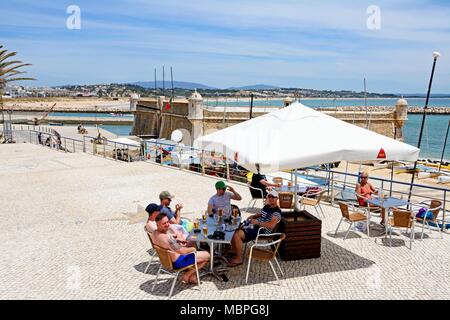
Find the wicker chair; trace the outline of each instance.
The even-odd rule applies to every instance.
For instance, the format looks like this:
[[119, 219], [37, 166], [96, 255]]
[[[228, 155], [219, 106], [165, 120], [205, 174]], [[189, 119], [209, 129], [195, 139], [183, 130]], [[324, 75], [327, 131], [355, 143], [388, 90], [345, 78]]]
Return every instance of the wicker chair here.
[[390, 244], [392, 245], [392, 227], [404, 228], [410, 231], [410, 238], [409, 236], [410, 244], [410, 249], [412, 249], [412, 245], [414, 238], [414, 221], [415, 217], [413, 211], [395, 208], [392, 211], [393, 215], [388, 220], [389, 226]]
[[185, 267], [178, 269], [174, 269], [172, 260], [170, 254], [172, 251], [163, 248], [153, 243], [154, 248], [158, 254], [161, 264], [154, 282], [152, 288], [152, 292], [154, 289], [157, 281], [161, 272], [174, 276], [174, 278], [169, 294], [168, 298], [169, 300], [173, 292], [176, 281], [180, 272], [187, 270], [191, 268], [195, 267], [197, 278], [199, 288], [200, 286], [200, 280], [197, 262], [196, 252], [189, 253], [194, 255], [194, 263]]
[[351, 225], [349, 227], [344, 238], [345, 241], [351, 229], [355, 222], [363, 221], [366, 221], [367, 225], [367, 235], [369, 236], [370, 214], [367, 213], [367, 211], [358, 211], [353, 205], [351, 212], [349, 209], [349, 204], [344, 202], [339, 201], [338, 203], [341, 211], [342, 217], [335, 231], [335, 235], [336, 235], [341, 224], [343, 220]]
[[[319, 217], [321, 213], [324, 218], [325, 216], [322, 208], [320, 204], [320, 203], [322, 196], [326, 191], [327, 190], [321, 190], [319, 191], [309, 191], [304, 194], [301, 196], [299, 201], [301, 210], [302, 206], [304, 210], [305, 206], [313, 206], [316, 211]], [[320, 208], [320, 212], [319, 211]]]
[[433, 216], [431, 219], [426, 217], [426, 215], [422, 218], [416, 217], [416, 221], [422, 224], [421, 240], [422, 239], [423, 241], [424, 229], [424, 228], [426, 224], [427, 226], [430, 231], [430, 223], [432, 223], [438, 230], [441, 238], [443, 238], [442, 234], [441, 229], [439, 226], [439, 222], [443, 222], [442, 219], [438, 219], [438, 217], [439, 213], [443, 206], [443, 205], [442, 201], [438, 200], [431, 200], [429, 201], [424, 201], [420, 203], [415, 205], [416, 206], [425, 206], [427, 207], [429, 212], [431, 212]]
[[147, 266], [144, 272], [145, 273], [147, 273], [148, 269], [150, 266], [153, 260], [157, 254], [156, 250], [154, 248], [153, 242], [151, 237], [151, 233], [147, 230], [145, 226], [144, 225], [144, 230], [146, 233], [150, 242], [151, 246], [151, 252], [149, 252], [149, 253], [151, 257], [150, 261], [149, 261]]
[[[265, 261], [269, 263], [274, 274], [278, 282], [279, 278], [275, 269], [272, 263], [272, 259], [275, 261], [282, 276], [285, 276], [278, 261], [276, 257], [279, 247], [281, 243], [287, 236], [283, 233], [273, 233], [271, 234], [259, 234], [255, 244], [254, 243], [250, 249], [248, 257], [248, 263], [246, 277], [246, 283], [248, 283], [248, 279], [252, 260]], [[262, 238], [271, 242], [258, 243], [258, 240]]]

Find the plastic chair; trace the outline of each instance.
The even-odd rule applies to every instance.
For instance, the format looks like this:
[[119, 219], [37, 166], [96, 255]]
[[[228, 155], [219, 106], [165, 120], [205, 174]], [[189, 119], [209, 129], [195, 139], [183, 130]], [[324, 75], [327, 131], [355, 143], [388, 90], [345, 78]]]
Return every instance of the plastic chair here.
[[392, 211], [393, 215], [388, 219], [389, 229], [390, 241], [390, 245], [392, 245], [392, 227], [405, 228], [407, 232], [409, 228], [410, 234], [410, 238], [409, 236], [410, 244], [410, 249], [412, 249], [412, 245], [414, 238], [414, 224], [415, 216], [413, 212], [414, 211], [401, 209], [394, 208]]
[[433, 216], [431, 219], [426, 217], [426, 212], [424, 217], [423, 218], [415, 217], [416, 221], [422, 224], [421, 240], [423, 240], [424, 230], [425, 225], [427, 225], [429, 231], [430, 229], [430, 224], [431, 222], [435, 228], [436, 226], [438, 230], [440, 235], [441, 239], [443, 238], [442, 234], [441, 229], [439, 226], [439, 222], [440, 222], [444, 223], [442, 219], [438, 219], [438, 216], [440, 211], [443, 207], [443, 205], [442, 201], [438, 200], [427, 200], [429, 201], [424, 201], [418, 204], [412, 205], [416, 207], [419, 206], [423, 207], [423, 206], [427, 207], [427, 211], [431, 212]]
[[[320, 204], [320, 203], [322, 196], [326, 191], [327, 190], [322, 190], [318, 191], [308, 191], [300, 197], [299, 204], [300, 202], [300, 210], [303, 207], [305, 210], [305, 206], [313, 206], [319, 217], [321, 213], [324, 218], [325, 216], [323, 210]], [[320, 212], [319, 211], [320, 208]]]
[[175, 269], [171, 258], [170, 253], [174, 253], [173, 251], [163, 248], [153, 243], [154, 248], [158, 255], [160, 260], [160, 264], [161, 264], [151, 290], [153, 292], [157, 281], [161, 272], [174, 276], [174, 278], [169, 294], [168, 298], [169, 300], [173, 292], [176, 281], [180, 272], [184, 271], [191, 268], [195, 267], [197, 278], [199, 288], [200, 286], [200, 280], [197, 262], [196, 252], [189, 253], [194, 255], [194, 263], [185, 267], [179, 269]]
[[153, 242], [151, 237], [151, 233], [147, 230], [145, 226], [144, 225], [144, 230], [146, 233], [149, 239], [151, 245], [151, 249], [152, 251], [153, 252], [149, 253], [151, 257], [150, 261], [149, 261], [147, 266], [144, 272], [145, 273], [147, 273], [148, 269], [150, 266], [153, 260], [157, 254], [155, 249], [154, 248]]
[[[250, 249], [248, 257], [249, 259], [247, 268], [246, 279], [246, 285], [248, 282], [248, 278], [252, 260], [265, 261], [269, 262], [272, 270], [278, 282], [279, 280], [278, 275], [272, 263], [273, 259], [276, 263], [282, 276], [285, 276], [278, 261], [276, 257], [279, 247], [281, 243], [287, 236], [283, 233], [273, 233], [271, 234], [262, 234], [258, 235], [256, 242]], [[271, 239], [272, 241], [265, 243], [260, 243], [257, 241], [261, 238]], [[275, 241], [274, 238], [279, 238]]]
[[343, 240], [346, 240], [351, 228], [354, 224], [356, 222], [362, 221], [366, 221], [367, 225], [367, 235], [369, 236], [370, 214], [368, 214], [365, 210], [363, 211], [358, 211], [353, 205], [351, 212], [349, 209], [349, 204], [344, 202], [338, 201], [339, 206], [341, 211], [342, 217], [335, 231], [335, 236], [342, 222], [343, 221], [344, 221], [350, 224], [350, 225]]

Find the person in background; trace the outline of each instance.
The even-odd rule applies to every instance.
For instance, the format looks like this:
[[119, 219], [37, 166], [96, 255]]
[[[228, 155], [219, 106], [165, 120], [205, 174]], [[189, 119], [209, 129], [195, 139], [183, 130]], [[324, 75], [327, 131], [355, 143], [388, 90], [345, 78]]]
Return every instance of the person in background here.
[[263, 193], [264, 198], [265, 197], [267, 196], [267, 192], [271, 190], [273, 186], [274, 187], [281, 187], [281, 183], [272, 183], [268, 182], [266, 176], [261, 174], [260, 173], [259, 165], [257, 163], [256, 167], [257, 169], [257, 173], [253, 173], [251, 183], [250, 185], [254, 188], [261, 189]]
[[[187, 247], [185, 242], [178, 239], [174, 238], [172, 234], [168, 232], [170, 228], [171, 224], [166, 214], [161, 212], [155, 217], [157, 228], [151, 235], [153, 242], [157, 245], [163, 248], [171, 251], [170, 254], [174, 269], [179, 269], [185, 267], [194, 263], [196, 256], [197, 264], [199, 269], [203, 268], [211, 257], [207, 251], [198, 251], [193, 247]], [[198, 283], [195, 268], [191, 268], [185, 272], [182, 278], [182, 282], [196, 284]]]
[[246, 222], [243, 227], [235, 232], [231, 240], [232, 250], [235, 254], [235, 257], [231, 260], [229, 265], [230, 267], [242, 264], [242, 249], [243, 243], [255, 240], [258, 234], [259, 228], [265, 228], [259, 233], [264, 234], [268, 234], [273, 232], [277, 225], [281, 220], [281, 210], [277, 204], [278, 198], [278, 192], [275, 190], [271, 190], [267, 195], [266, 205], [261, 209], [260, 213], [248, 217]]
[[[378, 190], [368, 181], [369, 175], [367, 171], [365, 171], [361, 173], [360, 178], [360, 182], [356, 184], [355, 191], [357, 195], [357, 199], [360, 206], [364, 206], [365, 207], [368, 205], [367, 202], [368, 199], [371, 199], [373, 194], [378, 194]], [[381, 212], [381, 225], [384, 225], [385, 217], [385, 211], [382, 207]], [[375, 206], [369, 205], [373, 208]]]
[[[223, 214], [225, 218], [231, 216], [231, 200], [240, 201], [242, 198], [240, 194], [235, 191], [233, 187], [226, 185], [224, 181], [218, 181], [215, 185], [216, 190], [216, 194], [211, 197], [208, 202], [208, 208], [207, 210], [209, 215], [216, 213], [219, 208], [223, 209]], [[228, 189], [230, 192], [225, 191]]]
[[162, 191], [159, 196], [161, 207], [162, 205], [161, 213], [165, 213], [169, 219], [169, 222], [173, 224], [180, 224], [181, 222], [181, 216], [180, 212], [183, 207], [183, 205], [179, 203], [175, 205], [175, 212], [173, 212], [171, 208], [169, 206], [171, 202], [174, 197], [169, 191]]

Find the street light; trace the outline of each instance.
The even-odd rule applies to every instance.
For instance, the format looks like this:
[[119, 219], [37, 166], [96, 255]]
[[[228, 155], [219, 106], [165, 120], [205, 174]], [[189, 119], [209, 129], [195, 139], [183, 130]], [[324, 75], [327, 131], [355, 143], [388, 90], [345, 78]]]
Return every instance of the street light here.
[[[432, 83], [437, 59], [442, 55], [439, 52], [435, 51], [432, 53], [433, 59], [433, 63], [432, 70], [429, 83], [426, 100], [423, 112], [423, 114], [421, 126], [417, 148], [419, 148], [420, 149], [423, 131], [425, 122], [426, 114], [428, 107], [429, 100]], [[408, 198], [408, 202], [410, 202], [413, 185], [414, 184], [415, 174], [417, 166], [417, 161], [415, 161], [413, 171]]]

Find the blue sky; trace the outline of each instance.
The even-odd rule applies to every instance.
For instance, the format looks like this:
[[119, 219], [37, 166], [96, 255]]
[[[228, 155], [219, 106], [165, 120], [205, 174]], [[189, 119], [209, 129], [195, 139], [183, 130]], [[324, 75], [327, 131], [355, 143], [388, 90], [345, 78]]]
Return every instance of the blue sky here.
[[[388, 1], [303, 1], [299, 0], [279, 1], [253, 0], [249, 1], [179, 0], [120, 0], [114, 1], [56, 0], [52, 1], [2, 0], [0, 6], [0, 43], [12, 51], [19, 51], [19, 59], [33, 64], [27, 72], [38, 79], [32, 84], [37, 86], [71, 84], [85, 84], [153, 80], [153, 70], [157, 66], [160, 79], [162, 65], [173, 67], [175, 80], [197, 82], [219, 87], [265, 83], [279, 86], [337, 90], [342, 89], [362, 91], [363, 77], [367, 78], [368, 90], [373, 92], [426, 93], [432, 62], [431, 52], [437, 50], [443, 55], [438, 62], [433, 88], [434, 93], [450, 93], [450, 5], [445, 1], [394, 0]], [[66, 10], [69, 5], [77, 5], [81, 10], [81, 30], [71, 30], [66, 27], [67, 14]], [[371, 15], [366, 9], [371, 5], [380, 7], [380, 29], [369, 29], [366, 24]]]

